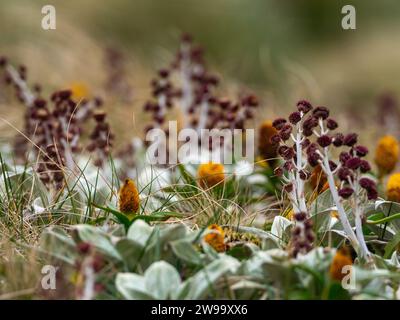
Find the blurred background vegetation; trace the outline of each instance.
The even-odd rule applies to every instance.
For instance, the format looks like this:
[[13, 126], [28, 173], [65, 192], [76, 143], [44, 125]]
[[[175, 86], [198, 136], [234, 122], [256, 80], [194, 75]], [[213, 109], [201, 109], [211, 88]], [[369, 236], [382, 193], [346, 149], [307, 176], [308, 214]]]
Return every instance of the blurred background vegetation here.
[[[349, 1], [333, 0], [163, 0], [65, 0], [0, 0], [0, 54], [6, 54], [16, 63], [24, 63], [31, 73], [29, 78], [47, 85], [51, 90], [75, 81], [83, 81], [94, 91], [101, 86], [104, 76], [103, 48], [113, 46], [124, 51], [129, 61], [129, 73], [136, 93], [132, 108], [138, 112], [149, 93], [149, 82], [155, 70], [167, 64], [177, 48], [179, 36], [183, 31], [193, 35], [196, 41], [204, 46], [208, 63], [224, 79], [223, 89], [246, 87], [258, 93], [262, 99], [266, 114], [274, 113], [302, 98], [308, 98], [316, 103], [346, 110], [353, 113], [362, 113], [375, 107], [377, 97], [384, 92], [399, 93], [400, 55], [400, 2], [396, 0], [353, 0]], [[57, 9], [57, 29], [53, 31], [41, 30], [41, 6], [52, 3]], [[357, 30], [342, 30], [341, 25], [341, 8], [346, 4], [355, 5], [357, 12]], [[116, 108], [116, 117], [121, 115]]]

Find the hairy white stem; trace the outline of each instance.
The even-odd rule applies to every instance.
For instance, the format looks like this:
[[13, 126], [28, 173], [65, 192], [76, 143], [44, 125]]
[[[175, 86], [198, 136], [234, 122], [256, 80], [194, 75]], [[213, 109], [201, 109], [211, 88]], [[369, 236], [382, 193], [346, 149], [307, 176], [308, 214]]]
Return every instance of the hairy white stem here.
[[362, 256], [360, 257], [363, 258], [367, 261], [369, 261], [371, 257], [371, 255], [367, 246], [365, 240], [362, 229], [362, 218], [361, 205], [359, 199], [359, 193], [360, 193], [358, 180], [359, 180], [357, 176], [357, 180], [355, 184], [353, 184], [354, 192], [354, 213], [355, 219], [356, 235], [358, 239], [361, 248], [360, 252]]
[[304, 180], [301, 179], [300, 175], [300, 171], [301, 171], [303, 166], [301, 141], [302, 141], [301, 137], [301, 133], [299, 127], [297, 129], [298, 131], [296, 137], [295, 144], [296, 142], [296, 152], [297, 162], [296, 166], [297, 168], [296, 173], [297, 195], [299, 202], [300, 210], [307, 213], [307, 209], [304, 191]]
[[347, 217], [346, 213], [342, 204], [337, 190], [332, 172], [330, 168], [327, 148], [324, 148], [323, 161], [324, 162], [320, 164], [327, 177], [328, 182], [331, 193], [339, 215], [339, 219], [343, 227], [344, 231], [347, 235], [352, 245], [356, 251], [360, 250], [359, 242], [357, 238]]
[[291, 172], [289, 172], [289, 180], [291, 184], [292, 182], [293, 189], [289, 194], [288, 192], [289, 199], [292, 205], [293, 211], [295, 213], [301, 212], [301, 210], [298, 199], [297, 194], [297, 186], [296, 181], [295, 174]]
[[361, 250], [360, 249], [361, 257], [363, 258], [367, 260], [367, 261], [370, 259], [371, 255], [366, 244], [363, 233], [362, 229], [362, 225], [361, 212], [359, 208], [355, 208], [355, 219], [356, 233], [358, 240], [359, 241]]
[[[323, 159], [321, 165], [321, 167], [325, 173], [327, 177], [328, 182], [331, 193], [339, 215], [339, 219], [343, 227], [344, 231], [347, 235], [352, 245], [357, 252], [360, 253], [360, 256], [366, 256], [365, 248], [362, 244], [358, 235], [359, 232], [357, 230], [357, 236], [353, 229], [348, 218], [341, 201], [335, 184], [333, 173], [330, 167], [329, 160], [329, 156], [328, 147], [324, 147], [324, 153], [318, 152]], [[329, 130], [324, 128], [324, 124], [322, 119], [319, 119], [320, 135], [328, 134]], [[339, 169], [336, 167], [335, 172]]]
[[7, 65], [6, 70], [12, 79], [14, 83], [19, 89], [22, 95], [27, 107], [31, 107], [33, 104], [36, 97], [35, 96], [31, 91], [24, 80], [23, 80], [13, 66], [9, 65]]
[[296, 135], [291, 134], [291, 138], [294, 142], [296, 146], [296, 163], [292, 160], [295, 170], [289, 173], [289, 179], [292, 184], [293, 188], [292, 192], [289, 194], [293, 209], [294, 213], [303, 212], [307, 213], [307, 209], [304, 191], [304, 180], [301, 179], [300, 175], [300, 171], [303, 170], [304, 165], [303, 161], [302, 152], [302, 146], [301, 144], [303, 140], [302, 135], [302, 131], [300, 125], [300, 121], [296, 126]]

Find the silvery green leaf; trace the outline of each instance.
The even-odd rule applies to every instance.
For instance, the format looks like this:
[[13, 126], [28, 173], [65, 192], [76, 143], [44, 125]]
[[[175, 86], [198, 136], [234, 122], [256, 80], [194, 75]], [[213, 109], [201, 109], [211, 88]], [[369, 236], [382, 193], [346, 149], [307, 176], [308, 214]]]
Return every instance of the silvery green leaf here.
[[209, 260], [219, 259], [219, 255], [218, 252], [211, 247], [208, 243], [203, 240], [201, 243], [201, 245], [205, 254]]
[[133, 270], [138, 264], [139, 263], [139, 259], [143, 251], [143, 246], [137, 242], [131, 239], [124, 238], [124, 239], [119, 240], [115, 246], [117, 251], [118, 251], [129, 270]]
[[266, 261], [270, 261], [272, 262], [273, 260], [269, 253], [272, 250], [267, 250], [269, 251], [261, 251], [254, 254], [251, 258], [244, 262], [244, 263], [241, 269], [243, 269], [243, 273], [253, 276], [262, 277], [262, 272], [261, 268], [262, 264]]
[[75, 227], [81, 240], [89, 243], [99, 250], [105, 254], [118, 260], [122, 260], [121, 256], [112, 244], [107, 234], [106, 234], [98, 228], [93, 226], [87, 225], [76, 225]]
[[[364, 212], [367, 217], [376, 213], [382, 213], [386, 217], [395, 214], [400, 213], [400, 203], [379, 199], [373, 204], [368, 206], [364, 211]], [[400, 231], [400, 219], [395, 219], [389, 222], [395, 229], [395, 231]]]
[[[113, 226], [106, 230], [109, 232], [111, 239], [112, 243], [114, 243], [118, 242], [119, 238], [127, 236], [126, 235], [126, 233], [124, 225], [120, 224]], [[106, 226], [109, 227], [109, 225]]]
[[328, 209], [322, 211], [315, 214], [311, 215], [311, 220], [313, 221], [313, 225], [316, 231], [320, 233], [322, 232], [322, 233], [327, 231], [331, 228], [332, 224], [331, 225], [332, 218], [331, 214], [332, 210], [332, 208], [328, 208]]
[[144, 247], [149, 239], [151, 235], [153, 232], [153, 227], [152, 227], [141, 219], [137, 219], [129, 228], [127, 235], [127, 238], [135, 241], [142, 245]]
[[158, 299], [166, 299], [171, 297], [178, 289], [181, 283], [180, 275], [174, 267], [168, 263], [164, 261], [159, 261], [152, 264], [146, 271], [144, 275], [145, 279], [145, 286], [147, 292], [151, 292], [154, 297]]
[[202, 263], [202, 258], [200, 253], [196, 250], [194, 248], [192, 243], [185, 239], [181, 239], [183, 240], [177, 240], [170, 242], [170, 245], [175, 255], [180, 259], [186, 262], [186, 263], [193, 264], [197, 265]]
[[188, 233], [188, 228], [183, 224], [170, 224], [160, 229], [160, 236], [159, 240], [163, 243], [167, 243], [171, 241], [182, 239], [186, 237]]
[[[376, 235], [381, 235], [383, 231], [382, 225], [375, 224], [371, 224], [367, 223], [365, 226], [369, 229]], [[384, 235], [385, 240], [389, 240], [390, 241], [392, 239], [396, 232], [388, 226], [385, 231], [385, 237]]]
[[311, 203], [309, 211], [311, 215], [314, 215], [321, 212], [336, 210], [336, 207], [331, 193], [329, 189], [318, 195], [316, 199]]
[[279, 268], [285, 264], [287, 264], [288, 258], [288, 253], [281, 249], [270, 249], [272, 250], [262, 251], [256, 252], [250, 259], [245, 262], [241, 268], [246, 275], [250, 275], [258, 278], [263, 279], [265, 271], [264, 268], [265, 265], [270, 265], [274, 269], [276, 264]]
[[275, 237], [271, 235], [271, 237], [267, 239], [263, 239], [262, 244], [261, 246], [262, 250], [268, 250], [275, 249], [280, 247], [278, 243], [278, 242]]
[[332, 261], [333, 256], [334, 252], [333, 250], [327, 252], [321, 247], [317, 247], [306, 254], [304, 255], [299, 255], [295, 261], [294, 262], [294, 263], [299, 265], [300, 264], [305, 266], [316, 271], [323, 272], [328, 269]]
[[357, 266], [353, 266], [354, 270], [355, 276], [357, 283], [360, 282], [370, 281], [378, 278], [383, 279], [391, 278], [400, 280], [400, 273], [398, 272], [392, 272], [388, 270], [384, 269], [375, 269], [371, 270], [363, 269]]
[[394, 251], [390, 260], [390, 262], [393, 266], [398, 268], [399, 270], [400, 268], [400, 262], [398, 257], [398, 253], [395, 251]]
[[333, 232], [332, 233], [336, 234], [342, 238], [346, 238], [346, 239], [348, 238], [347, 234], [343, 231], [341, 230], [333, 229], [329, 231]]
[[34, 197], [38, 195], [32, 187], [34, 184], [34, 176], [31, 168], [26, 168], [19, 166], [17, 166], [9, 171], [8, 171], [1, 174], [1, 179], [0, 183], [1, 189], [4, 193], [5, 189], [6, 191], [5, 184], [10, 185], [17, 190], [21, 191], [28, 191], [26, 192], [34, 191]]
[[151, 293], [147, 291], [146, 286], [145, 277], [132, 273], [118, 273], [116, 277], [116, 282], [115, 280], [116, 287], [118, 291], [125, 299], [132, 300], [151, 300], [155, 298]]
[[228, 274], [232, 274], [236, 272], [241, 264], [237, 260], [231, 257], [225, 255], [219, 259], [213, 261], [194, 275], [185, 281], [181, 286], [179, 290], [173, 298], [180, 299], [200, 299], [205, 298], [215, 285], [216, 281], [221, 277]]
[[258, 289], [262, 290], [265, 289], [265, 285], [257, 282], [246, 280], [241, 280], [237, 282], [230, 287], [233, 290], [252, 289]]
[[380, 269], [386, 269], [392, 271], [400, 271], [400, 263], [396, 252], [395, 250], [392, 254], [390, 259], [385, 259], [379, 255], [375, 254], [374, 253], [373, 258], [375, 262], [376, 267]]
[[[374, 211], [383, 210], [389, 210], [389, 208], [391, 205], [393, 210], [394, 208], [396, 211], [400, 211], [400, 207], [400, 203], [395, 202], [382, 199], [377, 199], [374, 204], [368, 207], [373, 207], [376, 210]], [[371, 209], [367, 211], [369, 212], [372, 210]], [[397, 210], [398, 208], [399, 210]]]
[[57, 258], [70, 264], [74, 264], [76, 260], [77, 255], [75, 242], [71, 238], [66, 232], [63, 228], [57, 226], [53, 226], [46, 229], [42, 234], [40, 240], [39, 251]]
[[288, 227], [292, 226], [293, 222], [282, 216], [276, 216], [273, 221], [273, 223], [271, 229], [271, 234], [275, 237], [275, 241], [281, 246], [283, 246], [288, 240], [290, 236], [288, 231]]
[[363, 282], [363, 280], [359, 280], [356, 273], [356, 277], [355, 279], [358, 285], [360, 291], [361, 288], [363, 294], [367, 295], [370, 297], [368, 298], [363, 298], [366, 299], [391, 299], [393, 298], [393, 294], [392, 289], [388, 290], [386, 290], [390, 288], [387, 285], [387, 281], [383, 276], [382, 278], [378, 276], [378, 277], [372, 279], [368, 279], [369, 281], [366, 285], [361, 285], [357, 282], [359, 281]]

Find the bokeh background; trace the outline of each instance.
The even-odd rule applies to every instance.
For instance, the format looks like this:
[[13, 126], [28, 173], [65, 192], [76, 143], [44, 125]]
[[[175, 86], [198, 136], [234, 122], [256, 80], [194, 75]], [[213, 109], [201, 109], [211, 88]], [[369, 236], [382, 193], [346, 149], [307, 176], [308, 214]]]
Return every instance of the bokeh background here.
[[[306, 98], [337, 110], [344, 119], [355, 119], [347, 122], [348, 127], [366, 127], [373, 132], [376, 125], [369, 126], [369, 118], [373, 124], [379, 112], [378, 98], [388, 92], [395, 100], [400, 93], [400, 2], [396, 0], [369, 0], [347, 1], [325, 0], [162, 0], [57, 0], [0, 0], [0, 55], [6, 54], [16, 64], [22, 63], [27, 66], [30, 80], [43, 84], [47, 93], [79, 81], [84, 83], [92, 94], [102, 94], [107, 73], [104, 63], [104, 48], [112, 46], [123, 52], [126, 58], [126, 75], [134, 91], [133, 100], [128, 103], [112, 102], [108, 105], [120, 136], [138, 134], [141, 130], [142, 105], [149, 96], [151, 79], [155, 71], [168, 64], [176, 50], [181, 32], [188, 32], [205, 48], [208, 66], [222, 77], [221, 93], [229, 95], [243, 87], [258, 93], [262, 103], [259, 120], [283, 113], [282, 109], [292, 108], [296, 100]], [[57, 30], [44, 31], [41, 27], [41, 7], [46, 4], [53, 4], [57, 11]], [[23, 106], [12, 106], [3, 100], [0, 104], [0, 115], [18, 127], [22, 122]], [[357, 11], [357, 30], [343, 30], [341, 26], [341, 8], [346, 4], [353, 4]], [[14, 134], [7, 124], [1, 123], [2, 135]]]

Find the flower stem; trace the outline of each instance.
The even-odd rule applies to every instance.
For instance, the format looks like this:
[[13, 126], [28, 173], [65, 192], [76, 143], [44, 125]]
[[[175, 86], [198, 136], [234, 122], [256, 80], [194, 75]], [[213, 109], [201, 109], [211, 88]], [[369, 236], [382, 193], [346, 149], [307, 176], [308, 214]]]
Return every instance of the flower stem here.
[[325, 173], [327, 177], [330, 190], [339, 215], [339, 220], [340, 220], [344, 230], [348, 237], [352, 245], [356, 251], [360, 250], [359, 242], [356, 235], [353, 230], [345, 212], [344, 208], [340, 200], [339, 195], [337, 190], [332, 172], [329, 165], [329, 161], [326, 148], [325, 147], [323, 158], [323, 162], [321, 166]]

